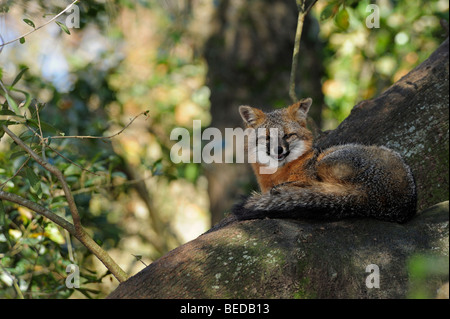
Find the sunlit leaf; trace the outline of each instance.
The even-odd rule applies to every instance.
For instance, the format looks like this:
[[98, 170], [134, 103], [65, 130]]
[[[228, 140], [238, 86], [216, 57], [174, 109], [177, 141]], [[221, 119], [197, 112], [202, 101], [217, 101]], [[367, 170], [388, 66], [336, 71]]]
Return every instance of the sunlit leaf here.
[[20, 230], [14, 229], [9, 229], [9, 231], [8, 232], [11, 237], [17, 240], [18, 239], [22, 236], [22, 232]]
[[18, 209], [17, 209], [19, 213], [22, 218], [23, 221], [30, 221], [33, 217], [33, 216], [32, 212], [28, 209], [24, 207], [18, 207]]
[[199, 174], [199, 170], [198, 165], [191, 163], [189, 164], [187, 164], [184, 173], [184, 175], [186, 179], [192, 182], [194, 182], [197, 178]]
[[336, 25], [343, 30], [347, 30], [350, 24], [349, 21], [349, 14], [345, 7], [336, 14], [335, 21]]
[[8, 93], [5, 93], [5, 97], [8, 103], [8, 104], [12, 109], [15, 113], [15, 114], [20, 115], [20, 111], [16, 102], [10, 97]]
[[61, 233], [55, 224], [49, 222], [45, 228], [45, 236], [54, 242], [61, 245], [65, 243], [65, 240]]
[[60, 22], [56, 21], [56, 24], [66, 33], [70, 35], [70, 32], [67, 26], [64, 24]]
[[28, 108], [31, 103], [31, 96], [28, 92], [21, 90], [13, 88], [12, 91], [20, 92], [21, 93], [25, 95], [25, 102], [24, 100], [21, 104], [21, 107], [25, 109], [29, 109]]

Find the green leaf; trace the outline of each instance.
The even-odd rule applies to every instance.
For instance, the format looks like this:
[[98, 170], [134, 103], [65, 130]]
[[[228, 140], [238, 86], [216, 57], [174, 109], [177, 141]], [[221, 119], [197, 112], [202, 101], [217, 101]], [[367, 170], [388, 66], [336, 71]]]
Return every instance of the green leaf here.
[[16, 158], [27, 154], [27, 152], [25, 151], [19, 151], [12, 153], [9, 158], [11, 160]]
[[28, 19], [23, 19], [23, 21], [32, 27], [35, 28], [35, 26], [34, 22]]
[[[46, 131], [51, 133], [58, 134], [58, 129], [53, 126], [52, 125], [41, 120], [40, 123], [41, 124], [40, 126], [42, 130]], [[31, 119], [27, 119], [27, 124], [28, 124], [36, 128], [39, 128], [39, 124], [37, 120]]]
[[325, 6], [320, 15], [320, 21], [322, 21], [326, 20], [335, 16], [338, 11], [340, 3], [334, 1]]
[[21, 106], [25, 109], [29, 109], [28, 108], [31, 103], [31, 96], [28, 92], [21, 90], [13, 88], [10, 90], [14, 91], [19, 92], [25, 95], [25, 100], [23, 105]]
[[26, 67], [22, 69], [21, 69], [17, 76], [15, 78], [10, 87], [11, 88], [13, 88], [16, 83], [21, 79], [23, 75], [23, 74], [30, 68]]
[[23, 44], [25, 43], [25, 38], [23, 37], [22, 36], [19, 40], [20, 43]]
[[56, 21], [56, 23], [63, 31], [69, 35], [70, 35], [70, 32], [67, 26], [64, 24], [60, 22]]
[[32, 168], [27, 167], [26, 169], [25, 167], [25, 176], [27, 179], [30, 185], [31, 195], [36, 195], [39, 200], [42, 198], [42, 191], [40, 179], [34, 172]]
[[197, 164], [191, 163], [186, 165], [184, 173], [184, 177], [188, 180], [192, 182], [194, 182], [197, 178], [199, 174], [199, 169]]
[[25, 170], [25, 175], [30, 184], [32, 188], [40, 188], [40, 179], [34, 172], [32, 168], [26, 167]]
[[[3, 120], [0, 120], [0, 127], [4, 125], [6, 126], [13, 125], [18, 125], [21, 123], [17, 123], [16, 121]], [[10, 145], [17, 145], [13, 143], [13, 144]]]
[[8, 104], [12, 109], [15, 113], [16, 115], [20, 115], [20, 112], [17, 103], [10, 97], [8, 93], [5, 93], [5, 97], [8, 103]]
[[0, 115], [12, 116], [16, 116], [17, 115], [13, 112], [9, 110], [0, 110]]
[[65, 239], [64, 238], [55, 224], [51, 223], [50, 223], [45, 226], [45, 236], [54, 242], [61, 245], [65, 243]]
[[349, 26], [349, 15], [347, 10], [345, 9], [347, 8], [344, 8], [338, 12], [335, 18], [335, 23], [339, 28], [343, 30], [347, 30]]
[[64, 171], [64, 176], [69, 176], [80, 175], [82, 171], [79, 167], [73, 164], [70, 164]]

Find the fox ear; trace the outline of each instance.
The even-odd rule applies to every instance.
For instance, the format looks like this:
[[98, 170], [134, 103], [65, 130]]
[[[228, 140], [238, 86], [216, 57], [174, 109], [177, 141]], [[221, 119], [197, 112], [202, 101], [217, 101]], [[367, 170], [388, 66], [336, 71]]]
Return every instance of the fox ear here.
[[300, 117], [305, 118], [312, 104], [312, 99], [310, 98], [306, 98], [301, 100], [290, 106], [289, 105], [289, 110], [293, 116], [297, 118]]
[[243, 105], [239, 107], [239, 112], [241, 116], [245, 123], [249, 126], [253, 126], [261, 122], [262, 122], [265, 117], [264, 112], [258, 109], [249, 106], [245, 106]]

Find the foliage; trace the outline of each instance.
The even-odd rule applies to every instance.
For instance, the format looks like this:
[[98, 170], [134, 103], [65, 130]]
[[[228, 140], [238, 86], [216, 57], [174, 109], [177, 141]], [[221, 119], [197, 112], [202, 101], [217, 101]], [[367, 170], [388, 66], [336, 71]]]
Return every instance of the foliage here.
[[435, 255], [417, 254], [408, 259], [408, 267], [411, 285], [408, 297], [412, 299], [429, 299], [435, 297], [436, 293], [437, 292], [430, 289], [426, 289], [426, 283], [434, 281], [438, 282], [442, 285], [444, 283], [441, 278], [445, 278], [448, 283], [449, 261], [448, 257], [437, 256]]
[[369, 5], [373, 2], [366, 0], [361, 1], [347, 0], [331, 0], [317, 3], [314, 12], [316, 18], [320, 21], [321, 37], [327, 43], [325, 57], [326, 78], [323, 83], [323, 91], [328, 109], [324, 110], [325, 129], [332, 129], [348, 115], [354, 105], [363, 100], [375, 97], [427, 58], [444, 39], [445, 33], [438, 21], [442, 18], [448, 20], [448, 1], [424, 1], [420, 0], [408, 1], [382, 1], [376, 2], [379, 12], [379, 28], [367, 28], [366, 21], [374, 12]]
[[[26, 142], [29, 147], [63, 172], [66, 180], [76, 195], [76, 200], [85, 225], [96, 231], [94, 239], [101, 243], [110, 237], [106, 244], [116, 245], [120, 232], [114, 230], [117, 226], [108, 222], [106, 214], [114, 214], [114, 211], [99, 211], [97, 216], [93, 215], [89, 205], [92, 195], [102, 194], [113, 200], [120, 194], [121, 188], [114, 188], [108, 192], [101, 188], [124, 180], [124, 174], [117, 170], [122, 161], [105, 147], [94, 146], [100, 142], [77, 140], [68, 147], [66, 140], [57, 143], [59, 137], [64, 137], [62, 132], [46, 121], [45, 105], [33, 101], [28, 102], [30, 93], [26, 93], [27, 98], [20, 105], [12, 108], [15, 112], [11, 111], [8, 107], [13, 99], [6, 99], [1, 108], [0, 114], [5, 120], [1, 119], [0, 124], [16, 128], [21, 140]], [[19, 289], [23, 291], [24, 297], [68, 297], [73, 293], [73, 289], [68, 289], [64, 283], [67, 266], [72, 263], [81, 263], [89, 253], [79, 247], [74, 248], [80, 253], [75, 255], [73, 244], [68, 233], [51, 222], [23, 207], [4, 202], [1, 208], [2, 218], [0, 241], [1, 261], [2, 267], [1, 272], [4, 297], [12, 297], [19, 292], [12, 289], [11, 280], [15, 278]], [[10, 193], [18, 194], [31, 201], [39, 203], [58, 215], [70, 220], [66, 201], [56, 178], [31, 159], [29, 155], [14, 142], [7, 145], [8, 151], [0, 153], [0, 167], [1, 189]], [[84, 284], [98, 281], [99, 274], [86, 268], [81, 271]], [[3, 94], [7, 96], [24, 72], [22, 70]], [[101, 134], [103, 128], [89, 132]], [[4, 130], [0, 128], [0, 136], [5, 135]], [[46, 140], [41, 140], [39, 136], [46, 136]], [[90, 294], [83, 289], [83, 294]], [[57, 123], [65, 124], [63, 120]], [[85, 125], [89, 123], [79, 121]]]
[[[185, 125], [191, 128], [192, 118], [203, 118], [203, 125], [208, 125], [209, 90], [203, 85], [206, 69], [203, 62], [193, 56], [188, 44], [180, 40], [182, 27], [171, 25], [179, 18], [157, 5], [129, 3], [122, 7], [113, 5], [105, 12], [104, 6], [97, 3], [88, 6], [81, 2], [81, 29], [71, 29], [67, 33], [62, 20], [57, 21], [61, 31], [59, 41], [67, 44], [52, 57], [63, 55], [68, 67], [48, 75], [50, 70], [37, 68], [33, 64], [33, 50], [25, 59], [13, 58], [0, 68], [1, 80], [6, 86], [0, 93], [5, 97], [0, 115], [1, 124], [10, 127], [36, 152], [62, 171], [75, 197], [83, 226], [88, 229], [93, 238], [106, 249], [119, 249], [124, 237], [144, 242], [137, 250], [123, 252], [130, 267], [141, 269], [144, 263], [139, 263], [132, 252], [148, 262], [187, 240], [178, 236], [177, 219], [160, 213], [159, 205], [181, 205], [167, 200], [171, 188], [183, 188], [180, 200], [186, 201], [185, 196], [202, 198], [190, 185], [196, 184], [201, 172], [198, 164], [173, 165], [168, 156], [170, 130], [176, 126]], [[98, 286], [89, 284], [104, 282], [105, 276], [112, 279], [104, 269], [93, 264], [90, 252], [71, 237], [65, 230], [23, 207], [2, 200], [0, 247], [0, 296], [8, 298], [20, 297], [21, 292], [25, 298], [65, 298], [71, 296], [75, 290], [65, 287], [66, 265], [75, 264], [81, 266], [81, 287], [77, 290], [87, 297], [102, 296]], [[18, 194], [47, 208], [70, 221], [67, 205], [57, 180], [36, 163], [0, 130], [2, 139], [0, 157], [0, 189], [10, 193]], [[145, 23], [126, 29], [117, 22], [105, 28], [105, 17], [114, 20], [121, 8], [122, 20], [133, 24], [137, 10], [150, 7], [143, 15], [155, 32], [143, 38], [138, 35], [145, 30]], [[151, 116], [144, 127], [139, 124], [145, 119], [140, 118], [120, 134], [110, 139], [63, 138], [69, 135], [102, 137], [120, 131], [130, 120], [130, 116], [139, 114], [151, 108]], [[33, 28], [42, 24], [39, 18], [28, 16], [28, 5], [7, 3], [8, 9], [23, 8], [23, 26]], [[67, 34], [87, 37], [80, 44], [79, 54], [74, 54]], [[193, 222], [192, 232], [183, 232], [193, 237], [206, 226]], [[49, 12], [62, 9], [40, 2], [42, 10]], [[157, 187], [158, 195], [155, 203], [147, 194], [153, 192], [148, 188]], [[12, 58], [17, 47], [5, 47], [3, 53]], [[98, 40], [105, 45], [96, 52], [88, 52]], [[198, 214], [199, 207], [190, 203], [187, 208], [193, 215]], [[126, 51], [133, 45], [142, 46], [141, 50]], [[136, 216], [143, 206], [147, 209], [147, 214]], [[29, 38], [23, 46], [33, 46]], [[43, 136], [47, 145], [43, 145], [39, 135]], [[10, 69], [16, 69], [15, 75], [11, 77]], [[136, 141], [136, 135], [140, 135], [140, 146]], [[43, 54], [53, 54], [46, 49]], [[122, 45], [127, 40], [129, 47]], [[206, 185], [202, 182], [203, 193]]]

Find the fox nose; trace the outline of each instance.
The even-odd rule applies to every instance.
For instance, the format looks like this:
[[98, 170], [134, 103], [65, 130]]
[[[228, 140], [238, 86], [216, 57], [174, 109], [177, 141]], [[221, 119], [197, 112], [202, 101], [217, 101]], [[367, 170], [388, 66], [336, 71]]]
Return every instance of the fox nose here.
[[283, 152], [283, 148], [280, 146], [279, 145], [277, 149], [278, 155], [281, 155]]

